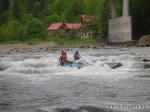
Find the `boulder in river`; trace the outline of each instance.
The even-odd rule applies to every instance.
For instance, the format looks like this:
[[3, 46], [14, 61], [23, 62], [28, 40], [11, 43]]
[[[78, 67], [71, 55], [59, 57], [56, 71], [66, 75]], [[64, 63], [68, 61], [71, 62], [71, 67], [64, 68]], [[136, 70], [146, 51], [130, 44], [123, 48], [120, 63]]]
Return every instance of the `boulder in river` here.
[[150, 60], [148, 59], [143, 59], [143, 62], [149, 62]]
[[144, 65], [144, 69], [149, 69], [150, 67], [150, 60], [145, 58], [141, 61], [145, 62], [143, 63]]
[[150, 63], [144, 63], [144, 69], [149, 69], [150, 67]]
[[8, 66], [1, 64], [0, 67], [0, 71], [3, 71], [9, 68]]
[[141, 37], [139, 41], [139, 46], [146, 47], [146, 46], [150, 46], [150, 35], [145, 35]]
[[118, 62], [112, 63], [114, 62], [106, 62], [108, 63], [104, 63], [102, 66], [105, 64], [107, 64], [110, 68], [114, 69], [118, 68], [122, 66], [122, 63]]

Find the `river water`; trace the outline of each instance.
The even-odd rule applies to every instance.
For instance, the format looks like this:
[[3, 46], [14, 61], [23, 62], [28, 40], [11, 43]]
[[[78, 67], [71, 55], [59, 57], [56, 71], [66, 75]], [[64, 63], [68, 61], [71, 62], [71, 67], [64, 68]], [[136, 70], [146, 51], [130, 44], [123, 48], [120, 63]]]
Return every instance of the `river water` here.
[[[62, 67], [58, 65], [59, 51], [53, 52], [55, 51], [43, 52], [45, 51], [37, 52], [18, 53], [8, 54], [0, 54], [0, 112], [57, 112], [59, 108], [63, 112], [71, 112], [64, 109], [76, 109], [81, 107], [85, 108], [89, 106], [94, 108], [105, 109], [102, 111], [99, 110], [95, 112], [117, 112], [119, 111], [124, 112], [150, 112], [150, 67], [145, 67], [145, 63], [141, 59], [150, 59], [150, 48], [118, 48], [116, 49], [78, 49], [81, 56], [81, 61], [88, 64], [81, 69], [75, 68], [66, 67]], [[115, 63], [121, 62], [122, 66], [114, 69], [107, 65], [108, 62]], [[72, 55], [76, 49], [67, 49], [68, 56], [71, 61], [72, 59]], [[94, 112], [94, 111], [89, 109], [88, 111], [77, 109], [81, 112]], [[150, 62], [145, 62], [148, 64]]]

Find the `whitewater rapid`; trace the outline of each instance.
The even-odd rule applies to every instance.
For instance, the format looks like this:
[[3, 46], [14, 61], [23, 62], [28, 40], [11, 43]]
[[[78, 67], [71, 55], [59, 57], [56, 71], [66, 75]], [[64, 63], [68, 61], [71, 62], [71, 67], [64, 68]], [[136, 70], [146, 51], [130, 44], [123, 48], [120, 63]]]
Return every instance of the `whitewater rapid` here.
[[[115, 49], [67, 49], [69, 60], [73, 60], [74, 51], [79, 50], [81, 57], [79, 61], [87, 65], [80, 69], [73, 67], [63, 67], [59, 66], [58, 62], [60, 51], [38, 52], [17, 53], [13, 53], [8, 55], [4, 54], [0, 54], [0, 112], [51, 112], [54, 108], [54, 110], [59, 107], [64, 108], [77, 108], [81, 106], [92, 106], [102, 108], [110, 108], [110, 104], [111, 105], [141, 105], [141, 107], [132, 108], [119, 108], [115, 107], [111, 108], [115, 112], [117, 110], [121, 110], [124, 112], [148, 112], [150, 105], [150, 68], [144, 68], [144, 64], [143, 59], [150, 59], [150, 48], [119, 48]], [[106, 63], [121, 63], [123, 66], [113, 69]]]

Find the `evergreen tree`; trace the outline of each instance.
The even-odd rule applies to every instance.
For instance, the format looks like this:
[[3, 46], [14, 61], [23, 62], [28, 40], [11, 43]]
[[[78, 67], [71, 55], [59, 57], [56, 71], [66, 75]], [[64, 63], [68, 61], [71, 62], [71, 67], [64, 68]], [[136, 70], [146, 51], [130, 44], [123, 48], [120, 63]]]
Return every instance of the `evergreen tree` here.
[[110, 6], [109, 1], [104, 1], [101, 7], [100, 18], [100, 29], [104, 37], [107, 37], [108, 33], [108, 21], [110, 18]]
[[9, 13], [9, 17], [10, 21], [12, 19], [18, 19], [18, 21], [21, 17], [21, 13], [20, 0], [10, 0]]
[[150, 24], [150, 0], [131, 0], [130, 3], [130, 15], [132, 16], [133, 28], [133, 35], [134, 39], [137, 39], [143, 35], [148, 35], [150, 32], [150, 26], [149, 28]]
[[70, 22], [76, 21], [79, 20], [79, 17], [82, 13], [83, 15], [83, 8], [84, 4], [83, 6], [83, 0], [72, 0], [72, 2], [70, 2], [70, 3], [64, 12], [64, 14], [66, 18], [67, 21]]
[[29, 12], [33, 14], [34, 6], [35, 1], [33, 0], [26, 0], [25, 2], [25, 6], [27, 10], [27, 12]]
[[7, 13], [9, 5], [9, 1], [7, 0], [0, 0], [0, 25], [1, 25], [7, 21], [8, 15]]

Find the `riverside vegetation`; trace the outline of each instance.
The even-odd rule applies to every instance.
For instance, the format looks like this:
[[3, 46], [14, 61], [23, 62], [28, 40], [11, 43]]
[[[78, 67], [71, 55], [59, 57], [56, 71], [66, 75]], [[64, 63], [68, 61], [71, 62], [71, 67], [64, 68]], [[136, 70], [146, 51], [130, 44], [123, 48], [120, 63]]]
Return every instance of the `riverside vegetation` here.
[[[108, 21], [110, 18], [110, 7], [109, 0], [68, 0], [70, 1], [64, 0], [0, 0], [0, 43], [23, 43], [34, 44], [42, 42], [46, 42], [53, 41], [61, 45], [63, 43], [71, 45], [78, 43], [97, 43], [102, 40], [103, 40], [107, 37], [108, 29]], [[59, 38], [57, 35], [54, 37], [48, 37], [47, 32], [46, 30], [49, 25], [56, 22], [79, 22], [79, 16], [83, 14], [88, 15], [92, 15], [96, 17], [96, 23], [95, 27], [94, 27], [96, 31], [101, 31], [102, 35], [95, 35], [96, 38], [88, 39], [82, 39], [78, 38], [74, 39], [70, 38], [66, 39]], [[150, 20], [149, 22], [150, 16], [149, 17], [150, 11], [150, 0], [130, 0], [130, 15], [132, 15], [133, 19], [133, 29], [134, 39], [136, 39], [145, 34], [148, 34], [150, 31], [150, 26], [149, 28]], [[121, 16], [122, 1], [120, 0], [116, 0], [117, 4], [117, 13]]]

